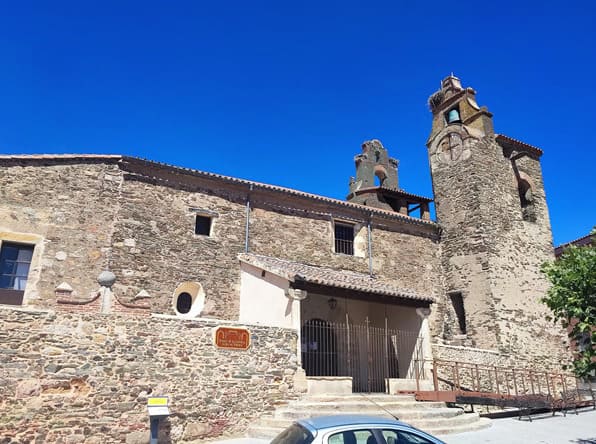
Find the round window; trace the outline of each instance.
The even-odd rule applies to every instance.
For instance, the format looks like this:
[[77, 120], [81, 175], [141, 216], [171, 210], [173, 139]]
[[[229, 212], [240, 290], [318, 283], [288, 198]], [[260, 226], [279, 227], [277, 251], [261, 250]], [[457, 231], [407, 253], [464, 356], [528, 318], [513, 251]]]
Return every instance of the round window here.
[[188, 313], [190, 310], [192, 306], [192, 297], [189, 293], [185, 292], [183, 292], [178, 295], [176, 305], [176, 309], [179, 313], [184, 314]]
[[172, 307], [178, 316], [186, 318], [194, 318], [200, 315], [205, 303], [205, 293], [200, 283], [196, 282], [183, 282], [177, 287], [172, 296]]

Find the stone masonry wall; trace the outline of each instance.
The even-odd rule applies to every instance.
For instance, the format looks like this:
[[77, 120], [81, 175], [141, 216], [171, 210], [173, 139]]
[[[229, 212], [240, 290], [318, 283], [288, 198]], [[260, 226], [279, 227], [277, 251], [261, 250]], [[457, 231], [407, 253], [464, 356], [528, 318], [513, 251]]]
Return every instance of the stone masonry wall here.
[[[339, 269], [348, 269], [365, 273], [369, 272], [368, 244], [367, 227], [362, 223], [356, 226], [362, 226], [362, 249], [365, 253], [364, 257], [360, 257], [336, 253], [333, 250], [333, 224], [329, 218], [317, 217], [308, 217], [298, 214], [286, 214], [258, 208], [251, 216], [251, 252], [290, 260]], [[422, 295], [436, 296], [439, 274], [440, 261], [438, 243], [427, 237], [409, 234], [406, 230], [381, 228], [373, 223], [372, 232], [373, 275], [393, 282], [402, 289], [411, 289]]]
[[[502, 155], [494, 169], [495, 190], [501, 199], [490, 207], [492, 212], [487, 216], [496, 222], [490, 225], [489, 235], [491, 240], [490, 244], [489, 273], [496, 314], [496, 325], [501, 337], [500, 350], [515, 355], [523, 354], [528, 359], [551, 366], [560, 364], [570, 358], [565, 352], [565, 335], [563, 330], [546, 319], [550, 311], [540, 300], [549, 287], [548, 279], [539, 271], [543, 262], [554, 259], [551, 230], [545, 193], [539, 160], [525, 157], [515, 161], [516, 167], [533, 182], [533, 199], [532, 210], [535, 216], [535, 221], [524, 220], [515, 176], [511, 161]], [[487, 201], [491, 198], [486, 196]]]
[[96, 277], [107, 265], [111, 250], [113, 221], [118, 211], [119, 193], [122, 180], [122, 175], [117, 165], [91, 162], [72, 164], [66, 163], [22, 166], [0, 166], [0, 239], [14, 240], [29, 243], [36, 239], [32, 265], [30, 270], [26, 294], [26, 304], [46, 307], [54, 305], [54, 288], [65, 281], [74, 288], [77, 296], [84, 299], [97, 289]]
[[[251, 192], [249, 252], [317, 265], [368, 273], [369, 269], [366, 211], [332, 205], [310, 199], [297, 199], [266, 191], [250, 192], [247, 186], [241, 186], [158, 167], [154, 172], [116, 158], [108, 161], [74, 160], [29, 161], [30, 166], [13, 165], [3, 167], [4, 174], [0, 178], [0, 234], [26, 232], [38, 239], [28, 283], [25, 305], [51, 307], [55, 305], [54, 289], [64, 281], [74, 289], [74, 299], [88, 300], [97, 290], [95, 279], [102, 270], [109, 269], [118, 276], [113, 290], [123, 302], [133, 302], [136, 295], [143, 290], [150, 295], [151, 312], [173, 314], [173, 292], [184, 281], [198, 281], [206, 293], [203, 316], [234, 320], [238, 318], [240, 274], [238, 255], [245, 247], [246, 201]], [[439, 262], [437, 242], [432, 240], [436, 227], [430, 225], [419, 227], [406, 222], [373, 220], [373, 270], [376, 275], [424, 295], [436, 295]], [[354, 221], [359, 231], [356, 241], [357, 256], [338, 254], [333, 251], [333, 219]], [[209, 214], [213, 219], [211, 236], [196, 235], [194, 231], [196, 214]]]
[[[114, 290], [128, 301], [143, 288], [153, 296], [152, 311], [173, 314], [172, 295], [175, 288], [184, 281], [199, 281], [207, 293], [204, 315], [227, 319], [238, 319], [240, 274], [238, 254], [245, 251], [246, 200], [248, 192], [241, 189], [231, 189], [216, 182], [188, 177], [179, 181], [149, 181], [144, 177], [125, 174], [121, 203], [114, 233], [114, 246], [109, 267], [119, 276]], [[270, 195], [252, 196], [249, 229], [249, 252], [338, 269], [349, 269], [368, 274], [369, 268], [366, 227], [360, 222], [361, 231], [356, 241], [364, 257], [338, 254], [333, 251], [333, 223], [330, 215], [308, 208], [308, 202], [286, 202], [282, 205], [274, 205], [275, 198]], [[373, 244], [374, 274], [393, 281], [404, 288], [411, 288], [426, 296], [435, 294], [436, 274], [428, 271], [439, 268], [438, 244], [428, 236], [410, 233], [407, 228], [389, 230], [373, 226]], [[211, 237], [194, 235], [194, 217], [202, 211], [214, 215]], [[337, 209], [334, 216], [354, 221], [354, 211]], [[398, 243], [401, 254], [395, 257], [393, 247]], [[420, 279], [421, 273], [430, 279]]]
[[[119, 277], [114, 290], [126, 300], [130, 300], [140, 291], [144, 289], [152, 296], [152, 311], [161, 313], [174, 314], [172, 303], [173, 292], [180, 283], [187, 281], [198, 281], [206, 292], [206, 302], [203, 315], [237, 320], [239, 305], [240, 266], [236, 255], [244, 251], [245, 208], [237, 196], [216, 195], [198, 187], [183, 189], [159, 183], [148, 183], [127, 178], [123, 186], [121, 207], [115, 225], [113, 252], [110, 263], [111, 270]], [[210, 236], [196, 235], [194, 229], [197, 212], [206, 210], [214, 215]]]
[[431, 296], [438, 300], [442, 293], [442, 287], [440, 261], [440, 249], [438, 241], [424, 237], [416, 237], [403, 233], [373, 228], [372, 236], [373, 240], [373, 262], [374, 272], [379, 274], [392, 281], [399, 287], [411, 289], [419, 294]]
[[442, 297], [437, 309], [444, 324], [441, 338], [450, 342], [453, 337], [455, 318], [448, 293], [454, 291], [462, 291], [466, 316], [467, 335], [458, 341], [463, 345], [493, 350], [513, 356], [523, 356], [545, 365], [558, 365], [566, 358], [562, 332], [546, 320], [547, 309], [539, 300], [548, 287], [547, 279], [538, 271], [542, 262], [552, 258], [552, 241], [539, 161], [528, 157], [517, 160], [517, 167], [530, 177], [534, 186], [534, 209], [537, 217], [535, 222], [524, 221], [512, 162], [504, 155], [502, 147], [496, 143], [492, 135], [479, 140], [465, 139], [465, 147], [471, 152], [469, 157], [450, 162], [432, 162], [434, 185], [438, 219], [444, 229], [441, 245], [446, 294]]
[[[490, 349], [497, 346], [498, 338], [492, 321], [495, 313], [487, 271], [489, 267], [488, 239], [486, 235], [487, 223], [485, 216], [486, 208], [480, 197], [480, 193], [494, 184], [483, 176], [489, 173], [490, 166], [485, 166], [486, 158], [495, 155], [488, 152], [492, 147], [484, 141], [473, 142], [468, 138], [465, 143], [471, 152], [471, 157], [449, 162], [432, 161], [437, 216], [444, 230], [441, 241], [442, 261], [445, 284], [445, 293], [441, 298], [437, 308], [443, 321], [454, 320], [456, 316], [450, 316], [451, 304], [448, 293], [454, 291], [462, 291], [466, 315], [467, 333], [471, 340], [467, 345]], [[442, 338], [450, 339], [456, 330], [455, 325], [443, 324]]]
[[168, 317], [145, 317], [54, 312], [2, 307], [0, 311], [0, 411], [0, 434], [2, 443], [147, 443], [149, 435], [149, 424], [146, 406], [148, 396], [169, 395], [172, 415], [162, 428], [160, 442], [195, 442], [220, 435], [223, 430], [242, 432], [250, 421], [282, 402], [295, 396], [293, 379], [296, 368], [296, 333], [285, 329], [247, 326], [251, 334], [251, 348], [246, 351], [233, 351], [216, 348], [213, 344], [214, 329], [223, 323], [210, 320], [181, 320]]

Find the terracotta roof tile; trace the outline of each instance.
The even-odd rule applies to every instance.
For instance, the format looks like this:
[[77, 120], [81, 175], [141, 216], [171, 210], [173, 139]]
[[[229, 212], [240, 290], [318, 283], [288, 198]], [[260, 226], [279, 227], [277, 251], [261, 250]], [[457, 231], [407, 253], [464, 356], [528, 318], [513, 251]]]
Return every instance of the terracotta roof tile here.
[[556, 258], [562, 255], [566, 247], [573, 245], [579, 247], [585, 246], [594, 245], [594, 239], [593, 241], [594, 236], [592, 234], [588, 234], [579, 238], [560, 245], [554, 248]]
[[[113, 161], [118, 160], [126, 164], [127, 162], [158, 167], [177, 172], [182, 172], [190, 175], [215, 179], [250, 186], [261, 189], [279, 192], [308, 199], [355, 209], [370, 214], [392, 219], [398, 219], [410, 224], [437, 227], [435, 222], [405, 215], [400, 213], [366, 206], [341, 200], [304, 192], [289, 188], [217, 174], [179, 166], [158, 162], [136, 157], [116, 155], [74, 154], [42, 154], [40, 155], [0, 155], [0, 161], [5, 160], [99, 160]], [[405, 195], [431, 201], [430, 199], [408, 193], [400, 190]]]
[[346, 270], [338, 270], [325, 267], [315, 266], [267, 256], [263, 256], [250, 253], [241, 253], [238, 257], [240, 261], [244, 262], [287, 279], [291, 282], [302, 281], [314, 284], [375, 294], [431, 302], [435, 302], [433, 297], [420, 295], [411, 290], [396, 287], [393, 283], [375, 277], [371, 277], [367, 274]]
[[188, 168], [175, 166], [168, 164], [132, 157], [123, 156], [123, 161], [135, 161], [150, 164], [177, 171], [182, 171], [195, 176], [211, 178], [222, 180], [227, 182], [248, 185], [257, 188], [285, 193], [291, 195], [342, 206], [352, 208], [372, 214], [389, 218], [402, 220], [408, 223], [420, 225], [437, 226], [435, 222], [405, 215], [397, 212], [379, 209], [345, 201], [300, 191], [294, 189], [247, 180]]
[[77, 159], [106, 160], [120, 159], [123, 157], [120, 155], [98, 154], [32, 154], [28, 155], [0, 155], [0, 160], [73, 160]]
[[499, 143], [511, 146], [523, 151], [527, 151], [531, 152], [539, 157], [543, 154], [543, 151], [539, 148], [521, 141], [502, 134], [496, 134], [496, 139]]

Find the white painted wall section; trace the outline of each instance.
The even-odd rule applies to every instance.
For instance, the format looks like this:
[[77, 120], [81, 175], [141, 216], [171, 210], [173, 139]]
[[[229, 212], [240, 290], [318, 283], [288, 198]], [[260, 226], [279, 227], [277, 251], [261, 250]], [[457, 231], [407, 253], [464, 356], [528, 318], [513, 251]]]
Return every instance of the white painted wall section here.
[[[245, 263], [241, 263], [241, 277], [239, 321], [249, 323], [276, 327], [295, 328], [293, 318], [299, 317], [299, 304], [286, 296], [289, 285], [288, 280], [266, 271], [263, 277], [263, 270]], [[298, 309], [297, 315], [292, 313]]]

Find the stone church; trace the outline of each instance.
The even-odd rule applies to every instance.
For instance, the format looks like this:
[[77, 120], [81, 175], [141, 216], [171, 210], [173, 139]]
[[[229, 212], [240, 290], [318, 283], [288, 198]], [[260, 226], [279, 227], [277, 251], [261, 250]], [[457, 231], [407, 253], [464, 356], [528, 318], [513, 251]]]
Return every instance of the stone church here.
[[[399, 187], [398, 162], [378, 140], [366, 141], [355, 158], [356, 174], [350, 181], [345, 201], [276, 186], [119, 155], [0, 155], [0, 305], [3, 363], [0, 370], [3, 415], [0, 433], [19, 442], [54, 441], [71, 437], [69, 442], [120, 442], [148, 425], [144, 402], [151, 394], [167, 394], [172, 404], [171, 436], [215, 436], [311, 389], [362, 392], [392, 392], [401, 380], [427, 377], [432, 359], [555, 368], [566, 358], [562, 332], [545, 320], [547, 309], [538, 301], [549, 285], [539, 270], [541, 263], [554, 258], [551, 230], [540, 165], [541, 149], [494, 131], [491, 112], [477, 104], [476, 92], [451, 74], [428, 100], [433, 119], [427, 144], [434, 194], [432, 198], [414, 195]], [[242, 329], [251, 335], [243, 350], [218, 347], [215, 332], [221, 327]], [[435, 205], [436, 221], [431, 220], [430, 203]]]

